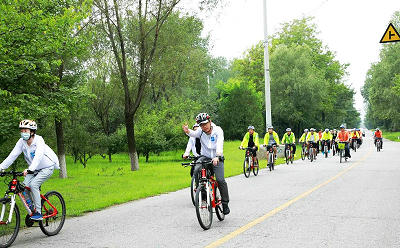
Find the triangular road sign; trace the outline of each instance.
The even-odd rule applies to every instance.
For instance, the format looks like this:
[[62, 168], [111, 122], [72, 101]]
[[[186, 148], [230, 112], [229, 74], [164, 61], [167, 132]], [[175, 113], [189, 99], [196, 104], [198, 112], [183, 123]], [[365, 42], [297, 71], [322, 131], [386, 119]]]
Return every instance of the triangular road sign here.
[[395, 42], [400, 41], [400, 36], [399, 34], [392, 24], [393, 23], [390, 23], [383, 36], [380, 41], [380, 43], [393, 42]]

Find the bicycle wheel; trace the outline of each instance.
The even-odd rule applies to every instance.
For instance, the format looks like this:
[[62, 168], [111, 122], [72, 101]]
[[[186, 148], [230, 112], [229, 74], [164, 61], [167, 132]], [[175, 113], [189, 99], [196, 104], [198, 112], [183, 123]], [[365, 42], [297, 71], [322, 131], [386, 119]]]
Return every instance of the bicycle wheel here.
[[301, 153], [301, 156], [302, 160], [305, 160], [305, 150], [303, 146]]
[[311, 152], [310, 157], [310, 161], [313, 162], [315, 154], [314, 151], [315, 148], [312, 148], [310, 154]]
[[17, 205], [15, 203], [14, 209], [12, 213], [12, 218], [10, 223], [8, 223], [9, 213], [10, 215], [11, 204], [10, 200], [4, 200], [2, 203], [2, 207], [6, 208], [5, 209], [5, 214], [3, 219], [0, 223], [0, 247], [9, 247], [15, 240], [18, 234], [20, 225], [20, 213]]
[[191, 182], [190, 193], [192, 202], [195, 207], [195, 198], [197, 186], [196, 183], [195, 176], [194, 174], [191, 180]]
[[256, 158], [254, 162], [253, 171], [253, 173], [256, 177], [258, 175], [259, 169], [259, 165], [258, 158]]
[[357, 146], [356, 142], [353, 142], [354, 152], [358, 151], [357, 150]]
[[[198, 221], [200, 225], [204, 230], [208, 230], [211, 227], [213, 214], [212, 213], [211, 199], [208, 201], [210, 201], [210, 205], [207, 204], [207, 197], [211, 198], [210, 197], [207, 193], [205, 188], [204, 185], [200, 185], [196, 193], [195, 201], [196, 205], [196, 213]], [[201, 198], [200, 196], [201, 193]]]
[[286, 164], [289, 165], [290, 157], [290, 150], [286, 150], [285, 152], [285, 156]]
[[243, 172], [246, 178], [248, 178], [250, 176], [250, 172], [251, 158], [245, 158], [243, 165]]
[[294, 160], [294, 155], [292, 151], [291, 154], [290, 161], [292, 165]]
[[223, 215], [222, 203], [222, 199], [220, 195], [220, 193], [218, 187], [216, 187], [216, 193], [215, 191], [216, 199], [215, 198], [216, 205], [215, 210], [217, 217], [220, 221], [223, 221], [225, 217], [224, 213]]
[[58, 213], [53, 216], [46, 218], [42, 218], [44, 219], [38, 223], [42, 232], [48, 236], [52, 236], [58, 234], [61, 230], [64, 224], [66, 216], [66, 207], [65, 202], [61, 194], [55, 191], [50, 191], [45, 194], [45, 198], [49, 201], [51, 205], [46, 201], [42, 200], [42, 213], [44, 217], [47, 216], [52, 215], [56, 212]]
[[328, 156], [328, 148], [326, 144], [324, 147], [325, 158], [329, 157]]
[[343, 154], [343, 150], [341, 149], [339, 152], [340, 159], [340, 163], [342, 163]]

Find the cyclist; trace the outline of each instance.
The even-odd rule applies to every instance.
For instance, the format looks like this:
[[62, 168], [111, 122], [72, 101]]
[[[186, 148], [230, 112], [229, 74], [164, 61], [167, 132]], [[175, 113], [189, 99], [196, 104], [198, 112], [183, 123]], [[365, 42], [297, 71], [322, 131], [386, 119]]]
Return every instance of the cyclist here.
[[30, 188], [31, 191], [26, 190], [25, 192], [27, 197], [32, 199], [36, 211], [30, 218], [35, 221], [39, 221], [43, 219], [41, 212], [41, 206], [40, 187], [53, 173], [54, 169], [59, 169], [59, 161], [57, 156], [49, 146], [45, 144], [44, 139], [40, 136], [36, 134], [37, 128], [36, 122], [31, 120], [22, 120], [19, 124], [19, 126], [21, 137], [17, 142], [14, 148], [9, 155], [0, 165], [0, 170], [5, 170], [14, 162], [22, 152], [29, 167], [23, 171], [24, 177], [25, 175], [24, 185]]
[[350, 137], [349, 133], [345, 130], [345, 126], [343, 125], [341, 125], [340, 128], [341, 129], [337, 136], [336, 141], [343, 142], [345, 143], [345, 157], [351, 158], [349, 144]]
[[321, 145], [322, 135], [323, 132], [321, 128], [319, 132], [318, 130], [318, 134], [317, 149], [317, 154], [319, 154], [321, 149]]
[[336, 141], [337, 135], [337, 131], [338, 130], [334, 129], [332, 131], [331, 129], [332, 138], [332, 142], [331, 147], [335, 146], [337, 152], [338, 148]]
[[[306, 139], [307, 147], [309, 151], [312, 148], [317, 148], [318, 144], [319, 137], [318, 133], [314, 132], [317, 131], [313, 128], [311, 128], [310, 131], [307, 136]], [[317, 150], [315, 150], [315, 159], [317, 155]]]
[[[323, 132], [321, 140], [322, 140], [322, 147], [324, 147], [326, 143], [328, 147], [328, 153], [330, 153], [330, 150], [333, 136], [329, 131], [329, 129], [325, 129], [325, 131]], [[322, 149], [322, 154], [324, 154], [324, 149]]]
[[[194, 157], [199, 157], [201, 153], [201, 146], [200, 139], [198, 138], [190, 137], [188, 141], [187, 146], [185, 152], [182, 156], [185, 160], [186, 159], [189, 157], [190, 153], [191, 150]], [[198, 129], [199, 125], [197, 123], [193, 125], [192, 129], [195, 131]], [[194, 167], [192, 165], [190, 172], [191, 178], [193, 175]]]
[[[302, 147], [305, 146], [306, 143], [305, 142], [307, 135], [309, 131], [308, 129], [305, 129], [303, 134], [302, 135], [299, 140], [299, 143], [302, 144]], [[307, 151], [306, 154], [307, 156]]]
[[356, 128], [354, 128], [350, 134], [350, 137], [352, 141], [351, 143], [351, 147], [352, 149], [356, 148], [354, 147], [358, 142], [359, 144], [359, 138], [360, 140], [359, 134], [356, 130]]
[[277, 133], [274, 130], [273, 126], [268, 126], [268, 132], [265, 134], [264, 139], [264, 146], [268, 147], [267, 148], [267, 159], [269, 155], [269, 150], [271, 147], [272, 146], [274, 153], [276, 159], [277, 149], [278, 144], [279, 146], [279, 137]]
[[295, 134], [293, 133], [292, 132], [291, 128], [287, 128], [286, 131], [286, 132], [283, 137], [281, 143], [285, 145], [285, 156], [286, 154], [286, 150], [291, 148], [292, 146], [293, 153], [293, 157], [295, 157], [296, 150], [295, 139]]
[[380, 140], [381, 148], [382, 149], [383, 149], [383, 145], [382, 132], [379, 128], [376, 128], [376, 131], [374, 133], [374, 144], [376, 147], [376, 142], [378, 138]]
[[362, 145], [363, 141], [363, 134], [360, 128], [357, 128], [356, 131], [358, 132], [359, 136], [359, 140], [358, 140], [360, 147]]
[[[206, 113], [201, 113], [196, 116], [196, 122], [200, 125], [200, 129], [197, 129], [196, 131], [189, 129], [187, 125], [182, 126], [184, 132], [190, 137], [199, 138], [201, 143], [201, 154], [205, 157], [198, 159], [199, 162], [205, 159], [211, 159], [214, 166], [213, 170], [215, 174], [218, 185], [221, 195], [224, 215], [228, 215], [230, 212], [229, 206], [228, 208], [229, 198], [228, 187], [224, 177], [224, 162], [223, 149], [224, 135], [223, 131], [221, 127], [217, 126], [211, 121], [210, 116]], [[195, 174], [199, 171], [200, 167], [196, 166], [194, 173]]]
[[243, 147], [251, 147], [252, 149], [253, 158], [257, 156], [257, 151], [259, 147], [259, 136], [257, 132], [255, 132], [255, 130], [254, 126], [250, 126], [248, 127], [248, 131], [245, 135], [240, 146], [240, 149], [243, 149]]

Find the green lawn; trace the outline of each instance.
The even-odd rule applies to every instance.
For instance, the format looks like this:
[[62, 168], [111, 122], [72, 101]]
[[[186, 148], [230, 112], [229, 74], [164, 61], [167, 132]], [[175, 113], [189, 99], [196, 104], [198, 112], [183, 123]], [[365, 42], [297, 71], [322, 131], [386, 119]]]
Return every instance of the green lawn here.
[[383, 131], [383, 137], [392, 141], [400, 142], [399, 136], [400, 138], [400, 132], [391, 132]]
[[[190, 186], [190, 182], [189, 167], [185, 168], [181, 166], [181, 155], [184, 151], [168, 151], [160, 154], [160, 156], [152, 155], [148, 163], [145, 163], [144, 158], [140, 158], [140, 170], [135, 172], [130, 171], [129, 155], [125, 154], [118, 154], [113, 156], [113, 162], [109, 164], [108, 160], [97, 156], [89, 160], [86, 169], [80, 163], [74, 164], [71, 157], [67, 157], [68, 179], [58, 179], [59, 172], [55, 171], [54, 175], [42, 187], [42, 192], [53, 190], [59, 191], [63, 195], [66, 202], [68, 216], [78, 216], [84, 213], [97, 210], [117, 204], [174, 191]], [[225, 169], [225, 176], [228, 177], [241, 174], [244, 155], [244, 151], [237, 150], [240, 144], [240, 141], [228, 141], [224, 143]], [[266, 168], [266, 162], [264, 159], [260, 161], [261, 168]], [[300, 158], [300, 147], [297, 150], [297, 158]], [[283, 158], [278, 159], [277, 164], [283, 163]], [[2, 186], [0, 190], [4, 190], [6, 186]], [[22, 212], [24, 217], [25, 211]]]

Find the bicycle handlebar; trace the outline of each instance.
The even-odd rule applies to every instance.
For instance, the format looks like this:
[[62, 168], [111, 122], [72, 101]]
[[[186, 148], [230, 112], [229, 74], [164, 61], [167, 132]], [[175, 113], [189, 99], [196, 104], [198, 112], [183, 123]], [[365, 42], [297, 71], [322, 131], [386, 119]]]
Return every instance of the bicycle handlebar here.
[[[9, 172], [3, 171], [1, 172], [0, 173], [0, 177], [3, 177], [7, 175], [20, 176], [24, 176], [24, 172], [12, 171], [7, 171]], [[34, 171], [27, 170], [27, 174], [34, 174]]]

